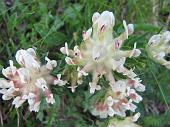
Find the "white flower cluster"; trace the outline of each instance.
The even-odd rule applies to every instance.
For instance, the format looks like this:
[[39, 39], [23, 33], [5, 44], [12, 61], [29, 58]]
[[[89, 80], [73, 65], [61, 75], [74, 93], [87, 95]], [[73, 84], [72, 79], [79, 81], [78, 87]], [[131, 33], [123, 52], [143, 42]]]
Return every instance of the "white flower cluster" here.
[[115, 83], [115, 85], [113, 85], [111, 90], [106, 93], [106, 100], [103, 102], [98, 102], [95, 104], [94, 105], [92, 109], [92, 114], [101, 118], [106, 118], [109, 116], [113, 117], [111, 116], [117, 115], [122, 117], [126, 117], [126, 111], [129, 110], [133, 112], [135, 112], [135, 111], [137, 107], [134, 103], [140, 103], [138, 102], [142, 101], [142, 97], [136, 93], [136, 90], [142, 92], [145, 90], [145, 86], [141, 84], [139, 78], [136, 78], [134, 79], [120, 80]]
[[136, 74], [132, 71], [134, 70], [129, 70], [123, 66], [127, 57], [136, 57], [140, 55], [140, 50], [136, 48], [136, 44], [135, 42], [133, 50], [124, 51], [120, 49], [122, 44], [124, 40], [128, 38], [128, 36], [132, 34], [134, 30], [133, 24], [128, 24], [128, 26], [124, 20], [123, 23], [125, 30], [119, 37], [113, 38], [113, 27], [115, 23], [115, 19], [113, 13], [108, 11], [105, 11], [100, 14], [98, 12], [94, 13], [93, 17], [92, 18], [93, 26], [85, 32], [83, 32], [83, 37], [84, 43], [82, 44], [80, 49], [76, 45], [73, 50], [68, 49], [68, 46], [66, 42], [64, 47], [60, 49], [62, 53], [68, 55], [65, 59], [66, 63], [70, 65], [78, 65], [78, 78], [81, 78], [83, 76], [87, 76], [90, 71], [93, 75], [92, 82], [89, 83], [90, 89], [90, 93], [94, 93], [96, 89], [97, 90], [100, 90], [101, 88], [102, 87], [97, 84], [100, 77], [101, 79], [102, 75], [104, 75], [110, 83], [111, 86], [115, 84], [115, 80], [112, 74], [112, 70], [123, 74], [124, 75], [129, 76], [127, 77], [132, 78], [136, 77]]
[[150, 39], [147, 46], [148, 52], [152, 59], [156, 61], [158, 63], [163, 65], [169, 69], [170, 69], [170, 61], [166, 60], [165, 57], [169, 52], [170, 54], [170, 31], [166, 31], [162, 33], [161, 34], [153, 35]]
[[53, 97], [53, 95], [50, 90], [48, 84], [55, 84], [64, 85], [65, 83], [64, 81], [60, 80], [61, 75], [58, 75], [58, 79], [50, 75], [50, 73], [53, 69], [53, 68], [57, 66], [57, 62], [46, 57], [45, 60], [48, 62], [44, 65], [41, 65], [39, 60], [38, 60], [35, 52], [33, 48], [28, 48], [30, 49], [24, 50], [22, 49], [18, 51], [17, 52], [15, 57], [17, 62], [18, 62], [21, 67], [19, 68], [15, 67], [12, 60], [9, 60], [10, 66], [5, 69], [2, 70], [2, 74], [6, 77], [6, 79], [2, 78], [0, 80], [0, 93], [3, 94], [2, 99], [5, 100], [9, 100], [13, 98], [14, 98], [13, 102], [11, 103], [17, 108], [21, 106], [25, 101], [28, 101], [29, 106], [29, 110], [32, 111], [38, 112], [40, 108], [41, 98], [41, 96], [42, 92], [45, 96], [47, 103], [51, 103], [51, 104], [55, 103], [55, 101]]
[[[136, 106], [132, 102], [139, 103], [143, 98], [135, 92], [137, 91], [145, 91], [145, 86], [140, 83], [141, 81], [133, 71], [133, 69], [128, 70], [124, 65], [126, 58], [137, 57], [141, 54], [140, 50], [136, 48], [136, 44], [135, 42], [133, 50], [127, 50], [125, 51], [121, 49], [123, 43], [128, 37], [130, 35], [134, 32], [134, 28], [133, 24], [128, 24], [128, 26], [124, 20], [123, 24], [125, 31], [119, 36], [113, 39], [113, 28], [115, 24], [115, 19], [113, 13], [108, 11], [101, 12], [101, 14], [97, 12], [93, 14], [92, 19], [93, 24], [91, 28], [90, 28], [85, 32], [83, 32], [83, 39], [84, 43], [81, 44], [80, 48], [76, 45], [73, 50], [68, 49], [67, 43], [65, 43], [65, 46], [60, 49], [63, 54], [68, 55], [65, 59], [66, 63], [70, 65], [74, 65], [78, 66], [78, 78], [89, 75], [87, 74], [92, 72], [92, 80], [89, 84], [90, 88], [90, 93], [94, 93], [96, 90], [100, 90], [102, 86], [98, 85], [98, 81], [103, 75], [108, 80], [112, 90], [105, 102], [96, 103], [92, 112], [93, 115], [98, 115], [102, 118], [107, 118], [105, 117], [109, 116], [117, 115], [126, 117], [125, 111], [128, 110], [135, 112]], [[124, 75], [129, 79], [123, 80], [115, 81], [112, 71], [115, 71]]]

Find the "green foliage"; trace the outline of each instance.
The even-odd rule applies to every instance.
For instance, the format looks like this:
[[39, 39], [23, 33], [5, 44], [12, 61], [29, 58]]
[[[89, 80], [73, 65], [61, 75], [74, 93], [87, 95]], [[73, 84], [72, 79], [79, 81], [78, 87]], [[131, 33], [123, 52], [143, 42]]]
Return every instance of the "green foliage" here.
[[[152, 12], [153, 6], [151, 2], [155, 0], [74, 0], [14, 0], [9, 8], [3, 0], [0, 0], [0, 70], [8, 65], [8, 60], [14, 59], [14, 55], [18, 49], [26, 49], [29, 47], [36, 47], [39, 55], [43, 57], [47, 54], [50, 58], [58, 61], [58, 68], [57, 66], [52, 74], [56, 76], [57, 72], [61, 72], [67, 67], [59, 50], [67, 41], [70, 47], [72, 47], [76, 44], [80, 44], [82, 40], [82, 31], [87, 30], [91, 25], [91, 18], [93, 13], [97, 11], [101, 12], [105, 10], [109, 10], [114, 12], [116, 20], [116, 24], [114, 28], [114, 35], [118, 36], [123, 30], [122, 20], [124, 19], [129, 23], [135, 23], [135, 34], [130, 37], [123, 45], [123, 49], [132, 49], [134, 42], [137, 42], [137, 46], [141, 49], [142, 53], [139, 58], [132, 59], [128, 59], [126, 66], [130, 68], [135, 66], [137, 70], [135, 70], [146, 86], [146, 90], [143, 96], [144, 100], [138, 107], [142, 115], [138, 123], [145, 127], [161, 127], [170, 126], [170, 115], [167, 111], [170, 104], [170, 71], [164, 67], [153, 62], [148, 56], [145, 47], [151, 35], [159, 33], [163, 29], [170, 29], [170, 25], [166, 25], [168, 15], [170, 15], [170, 4], [169, 0], [162, 0], [158, 2], [159, 7], [157, 20], [159, 25], [157, 27], [153, 22], [155, 14]], [[61, 127], [98, 127], [96, 126], [107, 127], [108, 119], [103, 120], [92, 116], [89, 111], [91, 105], [94, 101], [102, 98], [103, 94], [107, 88], [107, 83], [103, 78], [100, 83], [104, 89], [94, 95], [89, 95], [88, 83], [90, 78], [86, 77], [83, 83], [74, 94], [68, 89], [64, 87], [54, 86], [51, 87], [56, 103], [53, 105], [48, 105], [42, 101], [40, 113], [30, 113], [27, 108], [27, 103], [17, 110], [12, 106], [10, 101], [0, 101], [0, 110], [2, 114], [4, 127], [16, 127], [20, 122], [20, 126], [26, 127], [42, 127], [40, 126], [50, 127], [54, 126]], [[114, 73], [116, 78], [121, 78], [118, 74]]]

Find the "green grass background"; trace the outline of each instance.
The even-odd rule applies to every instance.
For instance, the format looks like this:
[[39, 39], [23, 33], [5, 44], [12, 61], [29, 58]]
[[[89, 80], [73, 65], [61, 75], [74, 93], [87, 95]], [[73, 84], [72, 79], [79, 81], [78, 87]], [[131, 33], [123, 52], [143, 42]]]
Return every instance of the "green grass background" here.
[[[141, 117], [137, 123], [145, 127], [170, 127], [170, 115], [169, 111], [170, 99], [170, 71], [161, 65], [157, 64], [148, 57], [145, 47], [149, 39], [153, 34], [157, 34], [161, 31], [170, 29], [170, 0], [0, 0], [0, 69], [8, 66], [8, 60], [15, 60], [15, 54], [18, 49], [26, 49], [30, 47], [36, 47], [39, 58], [42, 59], [47, 55], [52, 59], [57, 60], [58, 65], [53, 72], [53, 76], [63, 72], [63, 68], [69, 68], [65, 64], [64, 57], [59, 50], [62, 45], [66, 42], [72, 47], [77, 44], [80, 44], [82, 40], [82, 31], [86, 30], [92, 25], [91, 18], [95, 11], [101, 12], [107, 10], [111, 11], [115, 14], [116, 24], [114, 27], [114, 33], [117, 37], [123, 30], [122, 22], [124, 19], [129, 23], [133, 23], [135, 26], [135, 33], [127, 40], [123, 46], [124, 49], [132, 49], [134, 43], [137, 42], [137, 46], [142, 52], [141, 56], [138, 58], [129, 59], [125, 65], [129, 67], [136, 67], [135, 70], [146, 86], [146, 91], [142, 95], [144, 99], [138, 106], [138, 111], [141, 112]], [[2, 117], [0, 126], [4, 125], [4, 127], [14, 127], [18, 126], [23, 127], [89, 127], [106, 127], [109, 119], [103, 120], [92, 116], [89, 112], [90, 101], [94, 98], [89, 93], [88, 87], [89, 77], [87, 77], [82, 87], [81, 85], [73, 95], [70, 91], [71, 90], [64, 87], [52, 86], [52, 90], [55, 95], [56, 102], [53, 106], [46, 105], [46, 103], [42, 101], [40, 113], [30, 113], [27, 108], [27, 103], [17, 110], [12, 106], [11, 101], [0, 101], [0, 113]], [[102, 94], [102, 90], [101, 92], [94, 96], [99, 98]], [[104, 84], [107, 83], [103, 80], [99, 81]]]

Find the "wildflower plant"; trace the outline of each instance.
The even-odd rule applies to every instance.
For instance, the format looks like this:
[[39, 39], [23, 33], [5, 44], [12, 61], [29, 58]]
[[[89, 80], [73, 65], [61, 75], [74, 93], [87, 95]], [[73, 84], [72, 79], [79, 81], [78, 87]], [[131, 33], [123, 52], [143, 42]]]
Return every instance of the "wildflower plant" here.
[[45, 65], [42, 65], [38, 59], [35, 50], [32, 48], [28, 48], [30, 49], [24, 50], [22, 49], [18, 51], [17, 52], [15, 56], [16, 60], [20, 66], [18, 69], [14, 64], [12, 60], [9, 60], [9, 62], [10, 66], [2, 70], [2, 74], [6, 77], [0, 79], [0, 93], [3, 94], [2, 98], [3, 100], [7, 100], [14, 99], [12, 103], [16, 107], [14, 108], [19, 108], [24, 102], [28, 101], [29, 106], [29, 110], [32, 111], [38, 112], [40, 108], [41, 98], [42, 93], [45, 97], [47, 103], [51, 104], [55, 103], [55, 101], [52, 93], [50, 89], [49, 84], [57, 84], [62, 85], [66, 83], [60, 79], [61, 75], [59, 74], [57, 78], [51, 75], [50, 74], [53, 69], [57, 66], [57, 62], [55, 60], [51, 60], [47, 57], [45, 57], [46, 62], [47, 61]]
[[[80, 47], [76, 45], [73, 50], [69, 49], [67, 43], [65, 43], [65, 46], [60, 49], [62, 53], [66, 55], [65, 60], [67, 64], [72, 65], [77, 67], [77, 76], [74, 77], [78, 85], [76, 85], [75, 81], [70, 87], [75, 89], [71, 91], [74, 92], [77, 86], [83, 83], [82, 77], [87, 75], [92, 74], [92, 80], [89, 84], [90, 89], [90, 93], [93, 94], [97, 91], [102, 89], [102, 86], [98, 84], [100, 78], [104, 77], [108, 80], [109, 84], [108, 88], [104, 94], [104, 98], [96, 99], [91, 109], [92, 114], [101, 118], [107, 118], [108, 116], [112, 116], [117, 115], [122, 117], [126, 117], [126, 111], [130, 109], [133, 113], [137, 107], [134, 103], [139, 103], [143, 99], [136, 91], [142, 92], [145, 90], [145, 86], [141, 82], [140, 78], [137, 77], [137, 74], [134, 73], [133, 69], [129, 69], [124, 66], [126, 58], [138, 57], [141, 53], [139, 49], [136, 48], [137, 44], [138, 43], [134, 43], [134, 46], [132, 50], [126, 50], [120, 49], [123, 43], [134, 31], [134, 24], [127, 24], [126, 21], [123, 21], [123, 25], [125, 30], [121, 35], [117, 37], [113, 37], [113, 28], [115, 24], [115, 18], [113, 12], [105, 11], [101, 13], [96, 12], [93, 14], [92, 19], [93, 24], [91, 28], [90, 28], [82, 34], [83, 38], [83, 42], [81, 43]], [[115, 80], [113, 72], [117, 72], [125, 76], [127, 79]]]
[[147, 50], [150, 57], [156, 62], [164, 66], [169, 69], [170, 69], [170, 61], [166, 59], [166, 55], [167, 57], [170, 52], [170, 44], [169, 46], [170, 38], [170, 31], [166, 31], [159, 34], [155, 35], [154, 35], [150, 38], [147, 46]]

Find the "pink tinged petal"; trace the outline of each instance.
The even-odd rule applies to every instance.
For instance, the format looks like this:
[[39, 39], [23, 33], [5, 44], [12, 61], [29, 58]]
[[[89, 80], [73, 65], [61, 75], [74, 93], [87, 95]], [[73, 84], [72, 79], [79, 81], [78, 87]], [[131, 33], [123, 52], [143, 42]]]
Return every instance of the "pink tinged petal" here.
[[78, 86], [73, 85], [68, 87], [69, 88], [70, 88], [72, 93], [74, 93], [76, 89]]
[[139, 111], [138, 113], [137, 113], [132, 117], [132, 121], [135, 122], [139, 119], [140, 115]]
[[135, 85], [135, 89], [140, 92], [144, 92], [145, 90], [145, 86], [143, 84], [139, 83]]
[[39, 70], [40, 66], [39, 62], [38, 62], [36, 57], [34, 55], [36, 54], [32, 55], [34, 54], [29, 52], [30, 51], [24, 50], [20, 49], [22, 50], [17, 51], [16, 56], [15, 56], [18, 63], [23, 66], [30, 69], [34, 69]]
[[132, 24], [128, 24], [127, 28], [128, 26], [128, 35], [129, 35], [133, 34], [134, 30], [134, 25]]
[[19, 108], [26, 100], [22, 99], [22, 97], [18, 96], [13, 100], [12, 104], [15, 105], [15, 108]]
[[98, 33], [103, 32], [108, 28], [112, 28], [113, 27], [115, 23], [115, 19], [113, 13], [108, 11], [106, 11], [102, 12], [102, 13], [98, 19], [97, 21], [98, 25], [97, 28], [98, 26], [98, 31], [97, 29]]
[[5, 100], [10, 100], [14, 95], [10, 93], [9, 93], [7, 89], [2, 89], [1, 88], [0, 93], [3, 94], [2, 99]]
[[92, 33], [92, 28], [88, 29], [85, 33], [84, 31], [82, 35], [83, 37], [84, 42], [85, 40], [89, 39]]
[[98, 19], [100, 17], [100, 13], [96, 12], [95, 12], [92, 17], [92, 21], [94, 25], [95, 23]]
[[138, 103], [144, 99], [139, 95], [136, 93], [134, 89], [131, 89], [130, 92], [129, 96], [134, 102]]
[[130, 78], [135, 78], [137, 76], [133, 71], [133, 69], [128, 70], [128, 69], [123, 66], [119, 66], [119, 68], [117, 68], [117, 72], [119, 73], [123, 73], [123, 75], [125, 75], [129, 77]]
[[51, 70], [57, 66], [57, 62], [55, 60], [51, 60], [47, 57], [45, 57], [46, 62], [47, 60], [46, 68], [50, 70]]
[[11, 93], [14, 93], [15, 91], [19, 91], [19, 88], [16, 87], [13, 81], [10, 81], [9, 84], [11, 87], [8, 89], [9, 90], [7, 91], [12, 90]]
[[57, 78], [58, 79], [54, 80], [54, 85], [59, 84], [57, 85], [62, 86], [66, 85], [67, 81], [65, 81], [61, 80], [61, 74], [57, 74]]
[[17, 71], [17, 72], [22, 83], [26, 83], [30, 82], [31, 78], [31, 76], [29, 70], [25, 68], [19, 68]]
[[120, 80], [118, 81], [112, 86], [112, 90], [115, 92], [118, 92], [125, 93], [126, 89], [126, 83], [124, 81]]
[[78, 74], [78, 78], [79, 78], [83, 76], [87, 76], [89, 74], [87, 73], [82, 69], [80, 71], [80, 67], [77, 68]]
[[2, 69], [2, 73], [5, 77], [10, 78], [16, 74], [16, 72], [17, 68], [13, 65], [13, 61], [11, 60], [10, 60], [9, 61], [10, 66], [5, 69]]
[[118, 110], [120, 111], [116, 112], [117, 115], [121, 117], [126, 117], [126, 115], [125, 111]]
[[51, 94], [47, 96], [46, 99], [47, 103], [49, 103], [54, 104], [55, 102], [53, 95], [54, 94]]
[[65, 60], [68, 65], [75, 65], [74, 61], [72, 61], [74, 60], [69, 57], [66, 57]]
[[137, 107], [137, 106], [132, 103], [128, 104], [130, 105], [130, 109], [132, 112], [136, 112], [135, 111]]
[[40, 79], [37, 79], [35, 84], [36, 86], [44, 91], [47, 89], [48, 89], [46, 81], [42, 78], [38, 78]]
[[28, 48], [27, 50], [32, 56], [36, 57], [36, 53], [34, 49], [32, 48]]
[[39, 101], [35, 103], [31, 105], [30, 104], [29, 110], [30, 108], [30, 111], [38, 112], [40, 108], [40, 103], [42, 102]]
[[125, 20], [123, 20], [123, 24], [125, 31], [126, 39], [128, 39], [128, 28]]
[[118, 39], [115, 39], [114, 42], [114, 47], [115, 49], [119, 49], [120, 48], [122, 44], [122, 40]]
[[130, 110], [130, 102], [122, 102], [122, 107], [126, 112], [126, 110]]
[[66, 41], [65, 43], [65, 47], [60, 48], [60, 51], [64, 54], [68, 55], [67, 56], [71, 55], [69, 53], [68, 45]]
[[141, 52], [138, 48], [137, 50], [136, 47], [137, 43], [135, 41], [134, 46], [134, 47], [132, 51], [129, 56], [131, 59], [132, 56], [137, 57], [141, 54]]
[[148, 43], [148, 45], [152, 47], [158, 45], [161, 41], [161, 35], [159, 34], [157, 35], [153, 35], [150, 39]]
[[28, 101], [29, 105], [33, 105], [35, 103], [36, 95], [33, 93], [29, 93], [27, 97], [25, 96], [23, 97], [28, 99]]
[[0, 78], [0, 88], [9, 88], [11, 85], [10, 84], [6, 79]]
[[125, 70], [123, 66], [125, 62], [126, 58], [124, 57], [118, 60], [114, 60], [113, 58], [112, 62], [112, 66], [113, 64], [112, 69], [115, 70], [117, 69], [118, 72], [123, 72]]

